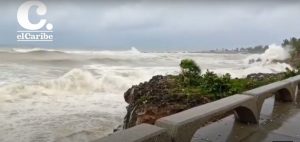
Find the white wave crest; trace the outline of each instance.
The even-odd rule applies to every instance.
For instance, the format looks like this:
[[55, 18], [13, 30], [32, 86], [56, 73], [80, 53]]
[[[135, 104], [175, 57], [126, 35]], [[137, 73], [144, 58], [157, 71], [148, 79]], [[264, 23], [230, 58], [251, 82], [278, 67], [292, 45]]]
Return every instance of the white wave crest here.
[[78, 69], [73, 69], [61, 77], [60, 77], [57, 79], [45, 81], [44, 81], [39, 84], [47, 89], [62, 91], [73, 92], [81, 93], [85, 93], [97, 90], [101, 84], [99, 84], [99, 81], [89, 72], [84, 70]]
[[[55, 79], [38, 81], [40, 82], [33, 84], [13, 84], [5, 85], [0, 87], [0, 94], [4, 94], [2, 96], [8, 95], [6, 99], [13, 98], [18, 99], [17, 95], [18, 96], [23, 98], [35, 96], [32, 94], [57, 95], [87, 95], [96, 93], [105, 94], [121, 94], [133, 85], [149, 79], [154, 75], [168, 72], [174, 70], [174, 68], [169, 68], [157, 67], [153, 69], [149, 68], [148, 69], [136, 67], [131, 68], [126, 66], [122, 67], [118, 66], [112, 67], [99, 65], [99, 66], [92, 65], [86, 67], [89, 69], [80, 69], [76, 68], [71, 70], [60, 77]], [[95, 73], [90, 72], [95, 70]]]
[[46, 51], [51, 52], [60, 51], [58, 50], [52, 49], [38, 48], [12, 48], [13, 53], [14, 52], [23, 53], [27, 53], [39, 51]]

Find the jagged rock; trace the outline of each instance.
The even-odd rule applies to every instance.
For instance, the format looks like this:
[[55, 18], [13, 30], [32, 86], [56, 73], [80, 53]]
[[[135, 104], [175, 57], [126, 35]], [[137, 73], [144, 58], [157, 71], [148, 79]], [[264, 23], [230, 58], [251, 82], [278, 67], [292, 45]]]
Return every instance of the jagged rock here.
[[281, 77], [285, 74], [281, 73], [255, 73], [247, 75], [246, 79], [247, 78], [248, 79], [261, 81], [262, 80], [267, 80], [271, 78], [283, 78]]
[[133, 86], [124, 93], [124, 97], [125, 101], [129, 104], [127, 107], [127, 113], [124, 119], [124, 123], [123, 127], [124, 129], [132, 127], [138, 124], [145, 123], [154, 124], [156, 120], [162, 117], [170, 115], [187, 109], [195, 106], [210, 102], [209, 98], [199, 95], [195, 95], [191, 96], [184, 94], [176, 93], [174, 90], [176, 84], [173, 76], [164, 76], [158, 75], [153, 77], [147, 82], [142, 83]]
[[123, 129], [123, 125], [118, 125], [117, 127], [113, 129], [113, 132], [115, 132], [119, 131]]

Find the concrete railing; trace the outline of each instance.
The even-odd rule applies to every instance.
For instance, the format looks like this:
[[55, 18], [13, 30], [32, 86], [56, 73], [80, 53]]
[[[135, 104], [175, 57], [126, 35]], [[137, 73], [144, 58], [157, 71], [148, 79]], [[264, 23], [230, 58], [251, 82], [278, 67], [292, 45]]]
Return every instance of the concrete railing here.
[[109, 136], [103, 138], [99, 140], [93, 141], [96, 142], [171, 142], [171, 138], [167, 133], [166, 129], [161, 128], [153, 125], [145, 124], [141, 124], [126, 130], [116, 132]]
[[234, 111], [236, 119], [242, 122], [247, 123], [258, 123], [262, 106], [265, 100], [266, 99], [274, 95], [276, 101], [288, 101], [292, 102], [297, 100], [299, 84], [300, 82], [300, 75], [280, 81], [276, 82], [263, 86], [235, 95], [228, 97], [203, 105], [196, 107], [165, 117], [158, 119], [155, 124], [156, 126], [152, 125], [144, 124], [136, 126], [132, 128], [121, 131], [95, 141], [96, 142], [165, 142], [190, 142], [194, 134], [198, 129], [206, 124], [212, 118], [219, 116], [230, 111]]

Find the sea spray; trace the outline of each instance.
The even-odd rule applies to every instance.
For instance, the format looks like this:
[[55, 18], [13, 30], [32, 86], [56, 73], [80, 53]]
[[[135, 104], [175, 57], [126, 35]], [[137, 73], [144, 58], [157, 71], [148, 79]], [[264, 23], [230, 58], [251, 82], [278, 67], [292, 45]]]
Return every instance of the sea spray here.
[[292, 69], [292, 67], [288, 64], [284, 62], [286, 60], [290, 58], [290, 52], [289, 48], [285, 48], [279, 45], [273, 44], [271, 44], [267, 50], [264, 53], [260, 54], [253, 54], [247, 57], [244, 61], [244, 66], [245, 66], [242, 70], [242, 76], [238, 76], [240, 77], [244, 77], [249, 74], [256, 73], [277, 73], [286, 71], [287, 67], [288, 69]]
[[271, 61], [278, 60], [278, 61], [282, 61], [287, 59], [290, 58], [290, 48], [286, 47], [283, 47], [275, 44], [271, 44], [269, 47], [262, 55], [264, 57]]
[[267, 50], [263, 53], [259, 54], [249, 54], [251, 55], [246, 54], [244, 55], [248, 55], [243, 59], [241, 59], [241, 62], [236, 62], [234, 63], [238, 66], [234, 67], [222, 68], [212, 69], [212, 72], [213, 71], [219, 74], [219, 75], [227, 73], [230, 73], [232, 77], [238, 77], [240, 78], [245, 77], [249, 74], [258, 73], [277, 73], [286, 71], [287, 68], [292, 70], [292, 67], [288, 64], [284, 62], [286, 60], [290, 58], [290, 48], [286, 47], [283, 47], [279, 45], [273, 44], [271, 44]]
[[[289, 48], [284, 48], [280, 46], [275, 44], [271, 44], [267, 50], [263, 53], [261, 54], [255, 54], [250, 56], [246, 59], [246, 63], [250, 64], [253, 63], [259, 63], [256, 65], [263, 64], [271, 64], [275, 61], [283, 61], [291, 57], [289, 52], [290, 52]], [[252, 60], [254, 62], [249, 62]]]

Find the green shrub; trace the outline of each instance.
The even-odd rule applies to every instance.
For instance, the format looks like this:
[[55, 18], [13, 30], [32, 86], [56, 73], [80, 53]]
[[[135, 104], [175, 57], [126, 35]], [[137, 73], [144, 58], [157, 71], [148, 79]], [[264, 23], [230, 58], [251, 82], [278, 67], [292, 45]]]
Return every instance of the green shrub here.
[[291, 49], [290, 53], [292, 58], [296, 58], [300, 53], [300, 38], [293, 37], [289, 39], [285, 39], [282, 44], [282, 46], [287, 47], [291, 47]]
[[197, 64], [192, 60], [186, 59], [181, 61], [180, 65], [181, 69], [181, 74], [175, 79], [177, 80], [175, 89], [173, 90], [177, 93], [182, 93], [188, 95], [202, 95], [210, 97], [208, 98], [220, 99], [232, 95], [240, 93], [244, 91], [248, 90], [264, 85], [280, 80], [300, 74], [300, 69], [296, 70], [291, 70], [287, 69], [285, 73], [272, 76], [262, 79], [264, 80], [253, 78], [231, 78], [230, 74], [226, 74], [221, 76], [219, 76], [215, 73], [211, 71], [207, 70], [207, 72], [201, 75], [201, 70]]
[[206, 90], [209, 94], [213, 95], [215, 99], [219, 99], [229, 95], [230, 93], [228, 92], [232, 91], [231, 77], [230, 74], [226, 74], [220, 77], [216, 74], [215, 73], [208, 70], [207, 71], [205, 74], [203, 74], [200, 87], [204, 90]]
[[299, 73], [299, 67], [296, 71], [295, 69], [293, 70], [288, 69], [290, 68], [286, 68], [286, 72], [284, 72], [284, 77], [287, 78], [298, 75]]
[[196, 86], [198, 85], [199, 77], [200, 79], [201, 69], [199, 67], [193, 60], [189, 59], [185, 59], [183, 60], [182, 60], [180, 64], [181, 70], [180, 78], [183, 83], [184, 86]]

